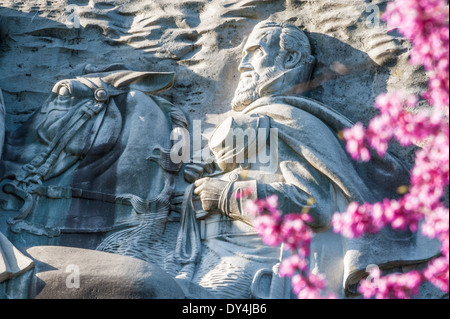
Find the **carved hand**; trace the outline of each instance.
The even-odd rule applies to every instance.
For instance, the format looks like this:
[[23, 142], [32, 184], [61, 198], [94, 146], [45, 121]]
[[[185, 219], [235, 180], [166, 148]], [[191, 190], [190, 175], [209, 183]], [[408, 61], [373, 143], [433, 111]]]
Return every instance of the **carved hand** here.
[[222, 192], [228, 183], [225, 181], [215, 178], [207, 178], [198, 179], [194, 184], [196, 188], [194, 190], [194, 194], [199, 195], [202, 203], [202, 208], [207, 212], [216, 211], [220, 208], [218, 206], [220, 197]]

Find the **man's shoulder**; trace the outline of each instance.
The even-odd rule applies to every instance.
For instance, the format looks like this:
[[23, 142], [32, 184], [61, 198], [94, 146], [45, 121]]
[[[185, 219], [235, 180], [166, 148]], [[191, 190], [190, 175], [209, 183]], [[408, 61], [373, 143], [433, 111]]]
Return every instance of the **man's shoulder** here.
[[323, 122], [316, 114], [320, 114], [320, 110], [327, 107], [321, 104], [321, 103], [314, 100], [299, 96], [275, 96], [273, 97], [265, 97], [258, 99], [243, 112], [249, 114], [254, 114], [256, 113], [268, 116], [276, 120], [282, 121], [287, 120], [292, 121], [296, 121], [308, 119], [315, 122]]
[[278, 117], [283, 119], [288, 118], [294, 121], [302, 121], [306, 119], [320, 126], [322, 124], [327, 126], [334, 131], [340, 131], [345, 128], [353, 126], [355, 124], [343, 114], [339, 112], [335, 109], [318, 101], [302, 96], [274, 96], [272, 97], [260, 98], [259, 104], [255, 104], [251, 112], [270, 112], [274, 117]]

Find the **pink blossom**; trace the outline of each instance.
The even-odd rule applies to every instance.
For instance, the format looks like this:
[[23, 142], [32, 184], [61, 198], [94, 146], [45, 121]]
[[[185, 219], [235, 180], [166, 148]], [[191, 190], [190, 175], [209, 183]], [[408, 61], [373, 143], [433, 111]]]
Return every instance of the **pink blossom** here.
[[255, 228], [261, 236], [264, 243], [271, 246], [277, 246], [281, 244], [284, 238], [280, 235], [281, 221], [281, 217], [279, 216], [269, 215], [265, 214], [267, 215], [262, 215], [255, 219], [254, 224]]
[[283, 214], [278, 209], [278, 197], [273, 195], [266, 198], [267, 199], [248, 200], [246, 204], [246, 210], [257, 216], [254, 221], [254, 226], [262, 238], [264, 243], [271, 246], [278, 246], [283, 244], [284, 248], [293, 252], [293, 255], [283, 260], [280, 266], [280, 275], [285, 276], [292, 277], [292, 283], [293, 291], [297, 294], [299, 298], [331, 298], [335, 296], [331, 294], [325, 294], [323, 291], [326, 286], [325, 278], [319, 275], [314, 275], [309, 272], [308, 260], [310, 253], [310, 247], [313, 236], [313, 232], [308, 225], [313, 220], [308, 214], [300, 213]]
[[309, 216], [305, 214], [290, 214], [285, 216], [284, 217], [283, 223], [281, 226], [280, 232], [282, 236], [284, 245], [286, 249], [297, 249], [301, 256], [307, 257], [309, 254], [309, 248], [313, 235], [312, 230], [308, 227], [304, 220], [311, 220], [305, 216]]
[[444, 205], [435, 209], [432, 214], [426, 214], [425, 218], [421, 228], [422, 234], [431, 238], [438, 238], [441, 242], [441, 253], [448, 258], [449, 254], [449, 216], [448, 211]]
[[407, 38], [412, 42], [413, 47], [411, 53], [411, 63], [424, 66], [426, 70], [430, 72], [429, 92], [424, 96], [428, 98], [431, 104], [439, 108], [448, 107], [449, 103], [449, 71], [448, 67], [449, 63], [449, 41], [448, 12], [447, 1], [443, 0], [396, 0], [388, 4], [386, 11], [383, 17], [387, 22], [389, 27], [396, 28]]
[[380, 203], [373, 205], [367, 203], [360, 205], [355, 202], [349, 204], [346, 213], [338, 213], [334, 214], [331, 223], [335, 232], [340, 233], [344, 236], [350, 238], [360, 237], [366, 233], [372, 234], [377, 232], [386, 225], [385, 217], [381, 212], [383, 209]]
[[362, 123], [356, 123], [352, 128], [348, 128], [343, 130], [343, 137], [346, 142], [347, 140], [346, 148], [349, 153], [354, 160], [360, 159], [364, 161], [369, 161], [371, 157], [369, 150], [366, 146], [365, 139], [365, 130]]
[[442, 257], [433, 260], [422, 274], [415, 272], [399, 275], [389, 275], [378, 281], [379, 286], [375, 289], [365, 282], [360, 286], [365, 297], [388, 298], [407, 298], [417, 292], [417, 288], [421, 281], [428, 280], [448, 293], [448, 220], [449, 212], [442, 201], [449, 183], [449, 125], [449, 33], [447, 0], [395, 0], [388, 4], [384, 17], [389, 27], [398, 29], [412, 44], [410, 63], [424, 66], [429, 75], [428, 91], [423, 95], [432, 107], [411, 113], [406, 109], [415, 109], [419, 98], [411, 95], [407, 96], [397, 92], [381, 95], [376, 99], [375, 106], [379, 111], [379, 115], [372, 119], [366, 129], [359, 123], [344, 132], [344, 138], [347, 142], [347, 150], [354, 159], [366, 161], [370, 159], [368, 148], [376, 150], [380, 156], [384, 156], [392, 139], [396, 139], [403, 147], [419, 143], [424, 145], [416, 154], [414, 166], [411, 171], [410, 185], [406, 194], [398, 200], [385, 199], [382, 203], [368, 204], [352, 203], [344, 213], [334, 215], [332, 223], [335, 230], [348, 237], [357, 237], [367, 233], [376, 232], [389, 223], [394, 229], [419, 231], [419, 221], [423, 220], [422, 233], [432, 238], [438, 238], [441, 242]]
[[[417, 231], [421, 230], [423, 234], [431, 238], [437, 238], [441, 243], [442, 256], [431, 260], [424, 271], [413, 271], [403, 274], [391, 274], [383, 277], [379, 271], [371, 273], [368, 280], [361, 281], [359, 290], [365, 298], [409, 298], [417, 294], [420, 286], [425, 280], [430, 282], [446, 293], [449, 289], [449, 212], [442, 199], [449, 184], [449, 30], [448, 19], [449, 15], [446, 0], [396, 0], [389, 2], [383, 16], [390, 28], [396, 29], [411, 42], [410, 63], [417, 65], [423, 65], [429, 76], [428, 89], [423, 95], [431, 107], [417, 110], [419, 97], [398, 92], [382, 94], [374, 101], [379, 114], [370, 121], [366, 129], [361, 122], [342, 131], [348, 152], [354, 160], [369, 161], [372, 157], [370, 149], [375, 150], [380, 157], [385, 155], [392, 140], [397, 140], [403, 147], [421, 143], [422, 147], [416, 154], [414, 165], [411, 170], [410, 181], [406, 192], [401, 192], [402, 197], [395, 200], [387, 199], [377, 203], [350, 203], [346, 211], [334, 214], [332, 221], [334, 231], [351, 238], [376, 233], [389, 224], [393, 229]], [[293, 255], [282, 262], [280, 266], [281, 275], [292, 277], [293, 292], [300, 298], [313, 298], [334, 297], [324, 293], [326, 282], [324, 277], [308, 271], [308, 262], [309, 248], [314, 235], [309, 228], [310, 217], [305, 214], [284, 214], [276, 208], [276, 196], [265, 200], [258, 200], [245, 206], [256, 216], [255, 226], [267, 244], [274, 245], [283, 244], [286, 249], [290, 249]]]
[[247, 200], [245, 203], [245, 211], [249, 214], [253, 216], [258, 216], [260, 212], [260, 208], [255, 201]]
[[280, 266], [280, 276], [285, 277], [287, 277], [285, 276], [291, 277], [298, 271], [304, 272], [308, 270], [308, 265], [305, 259], [301, 257], [298, 255], [292, 255], [292, 256], [285, 258], [282, 262]]
[[413, 271], [403, 274], [390, 274], [383, 277], [381, 276], [381, 272], [378, 268], [374, 268], [374, 271], [371, 271], [368, 279], [362, 280], [358, 289], [366, 299], [372, 298], [381, 299], [407, 299], [418, 294], [420, 286], [423, 281], [422, 276], [419, 271]]
[[266, 208], [272, 212], [278, 209], [278, 199], [277, 195], [271, 195], [266, 198]]
[[297, 274], [292, 277], [292, 281], [293, 291], [297, 295], [299, 299], [315, 299], [334, 298], [333, 294], [324, 295], [322, 291], [325, 289], [326, 283], [324, 276], [321, 275], [311, 274], [307, 277]]
[[449, 293], [449, 258], [447, 254], [447, 256], [443, 256], [435, 259], [429, 262], [428, 266], [423, 273], [424, 273], [424, 277], [434, 285], [440, 289], [444, 292]]

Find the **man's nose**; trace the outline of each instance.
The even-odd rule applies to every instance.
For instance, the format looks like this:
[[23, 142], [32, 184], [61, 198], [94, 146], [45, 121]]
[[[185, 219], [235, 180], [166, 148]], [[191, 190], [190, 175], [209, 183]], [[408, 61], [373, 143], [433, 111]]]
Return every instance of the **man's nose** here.
[[254, 69], [252, 65], [249, 61], [249, 56], [247, 55], [243, 57], [238, 67], [239, 72], [243, 73], [247, 71], [251, 71], [254, 70]]

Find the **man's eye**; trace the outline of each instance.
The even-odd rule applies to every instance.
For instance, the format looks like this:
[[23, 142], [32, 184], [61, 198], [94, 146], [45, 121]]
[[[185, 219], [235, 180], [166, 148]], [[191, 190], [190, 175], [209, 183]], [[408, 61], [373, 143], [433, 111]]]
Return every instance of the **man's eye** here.
[[264, 50], [263, 52], [262, 48], [257, 48], [256, 51], [256, 53], [261, 55], [264, 54]]

